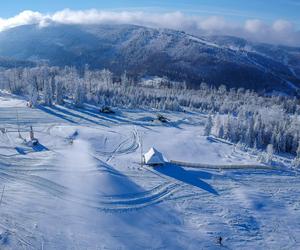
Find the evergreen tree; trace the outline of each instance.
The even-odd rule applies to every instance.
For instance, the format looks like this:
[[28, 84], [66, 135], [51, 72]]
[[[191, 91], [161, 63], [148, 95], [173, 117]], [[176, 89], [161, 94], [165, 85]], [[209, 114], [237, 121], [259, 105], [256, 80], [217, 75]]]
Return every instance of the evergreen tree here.
[[245, 141], [244, 141], [246, 145], [249, 145], [247, 146], [252, 147], [254, 142], [254, 120], [252, 114], [248, 119], [247, 126], [246, 130]]
[[122, 75], [121, 78], [121, 84], [126, 87], [129, 86], [130, 82], [129, 78], [128, 77], [126, 70]]
[[83, 104], [85, 100], [85, 90], [83, 85], [81, 81], [78, 81], [76, 84], [75, 88], [74, 99], [74, 103], [75, 107], [79, 107], [77, 108], [83, 107]]
[[56, 91], [56, 96], [55, 94], [56, 98], [56, 104], [61, 105], [65, 104], [64, 103], [63, 96], [63, 89], [62, 82], [57, 79], [56, 80], [56, 85], [55, 83]]
[[46, 80], [44, 83], [44, 89], [43, 93], [44, 103], [46, 106], [52, 106], [53, 101], [52, 99], [53, 95], [52, 93], [51, 82], [50, 80]]
[[209, 136], [211, 132], [213, 126], [212, 117], [213, 116], [209, 115], [207, 120], [206, 121], [204, 129], [204, 136]]
[[26, 79], [28, 80], [28, 93], [30, 106], [36, 106], [39, 96], [38, 87], [36, 83], [33, 78]]
[[273, 159], [274, 153], [274, 149], [272, 144], [268, 144], [267, 149], [267, 160], [266, 158], [267, 163], [271, 163]]

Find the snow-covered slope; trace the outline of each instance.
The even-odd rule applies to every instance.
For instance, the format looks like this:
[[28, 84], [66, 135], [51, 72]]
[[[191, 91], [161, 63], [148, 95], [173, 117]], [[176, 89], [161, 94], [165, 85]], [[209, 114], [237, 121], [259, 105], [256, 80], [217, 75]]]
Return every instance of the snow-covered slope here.
[[[30, 109], [26, 107], [24, 101], [2, 93], [0, 100], [0, 127], [7, 129], [5, 133], [0, 134], [0, 249], [200, 249], [221, 249], [225, 247], [229, 249], [296, 249], [300, 247], [297, 237], [300, 232], [300, 180], [295, 172], [287, 170], [226, 170], [195, 169], [172, 165], [155, 168], [141, 166], [141, 144], [143, 152], [153, 146], [162, 152], [167, 159], [215, 164], [236, 164], [257, 163], [255, 156], [239, 150], [232, 145], [202, 136], [203, 124], [206, 117], [197, 113], [164, 113], [172, 121], [166, 125], [152, 120], [155, 116], [154, 111], [129, 110], [119, 110], [116, 115], [101, 115], [91, 105], [81, 109], [59, 106]], [[26, 146], [19, 137], [17, 131], [19, 126], [23, 138], [28, 138], [31, 124], [41, 144], [35, 147]], [[223, 236], [223, 247], [219, 246], [216, 242], [218, 236]]]

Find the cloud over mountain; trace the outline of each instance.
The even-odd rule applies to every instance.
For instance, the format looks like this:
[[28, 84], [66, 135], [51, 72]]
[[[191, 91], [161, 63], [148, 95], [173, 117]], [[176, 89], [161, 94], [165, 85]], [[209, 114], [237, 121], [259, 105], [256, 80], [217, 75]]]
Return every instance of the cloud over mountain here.
[[38, 24], [42, 27], [51, 23], [70, 24], [132, 24], [173, 29], [182, 30], [195, 34], [224, 35], [229, 35], [238, 36], [261, 42], [299, 46], [300, 44], [300, 31], [290, 22], [282, 19], [274, 20], [273, 23], [267, 23], [258, 19], [249, 19], [242, 23], [231, 22], [225, 19], [221, 16], [213, 16], [205, 17], [185, 14], [181, 12], [153, 13], [142, 11], [103, 11], [94, 9], [86, 10], [74, 10], [66, 9], [55, 13], [47, 14], [26, 10], [15, 16], [7, 19], [0, 18], [0, 31], [21, 25], [32, 24]]

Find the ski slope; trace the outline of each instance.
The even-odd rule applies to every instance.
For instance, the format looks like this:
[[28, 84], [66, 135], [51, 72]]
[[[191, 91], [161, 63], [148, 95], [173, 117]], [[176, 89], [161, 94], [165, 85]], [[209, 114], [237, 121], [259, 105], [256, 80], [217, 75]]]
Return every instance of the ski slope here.
[[[169, 164], [163, 167], [153, 168], [140, 165], [141, 153], [153, 146], [162, 152], [166, 158], [178, 161], [208, 164], [258, 164], [255, 156], [239, 150], [232, 145], [216, 140], [210, 140], [201, 135], [205, 116], [197, 113], [163, 113], [172, 121], [166, 125], [152, 120], [155, 116], [155, 111], [133, 110], [120, 110], [114, 115], [100, 115], [95, 107], [88, 105], [83, 109], [59, 106], [30, 109], [26, 107], [25, 101], [1, 92], [0, 101], [0, 128], [4, 128], [8, 131], [0, 136], [0, 191], [3, 195], [0, 207], [0, 249], [161, 249], [300, 249], [300, 181], [297, 171], [285, 169], [272, 170], [244, 169], [223, 170], [213, 169], [195, 169]], [[34, 127], [35, 135], [41, 144], [33, 148], [25, 145], [18, 137], [18, 126], [23, 138], [29, 138], [29, 125]], [[216, 242], [218, 236], [223, 236], [223, 246], [219, 246]]]

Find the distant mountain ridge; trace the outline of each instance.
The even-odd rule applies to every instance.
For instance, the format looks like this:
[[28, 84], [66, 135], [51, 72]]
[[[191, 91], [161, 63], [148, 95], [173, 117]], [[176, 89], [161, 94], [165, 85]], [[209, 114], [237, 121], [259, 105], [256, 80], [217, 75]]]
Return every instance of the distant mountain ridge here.
[[4, 57], [0, 57], [0, 68], [6, 68], [23, 67], [32, 67], [36, 65], [36, 64], [37, 63], [26, 60], [18, 60], [10, 58]]
[[240, 38], [224, 36], [197, 37], [178, 31], [163, 29], [155, 29], [132, 25], [59, 25], [53, 24], [42, 28], [36, 25], [20, 26], [0, 33], [0, 57], [12, 58], [10, 60], [26, 61], [30, 64], [41, 60], [46, 61], [51, 65], [84, 67], [87, 63], [92, 68], [107, 68], [119, 75], [125, 70], [130, 74], [137, 76], [168, 76], [171, 80], [186, 81], [191, 87], [198, 87], [202, 81], [215, 86], [223, 84], [229, 88], [233, 87], [237, 88], [241, 87], [263, 92], [283, 92], [289, 94], [294, 94], [300, 90], [300, 48], [253, 43]]

